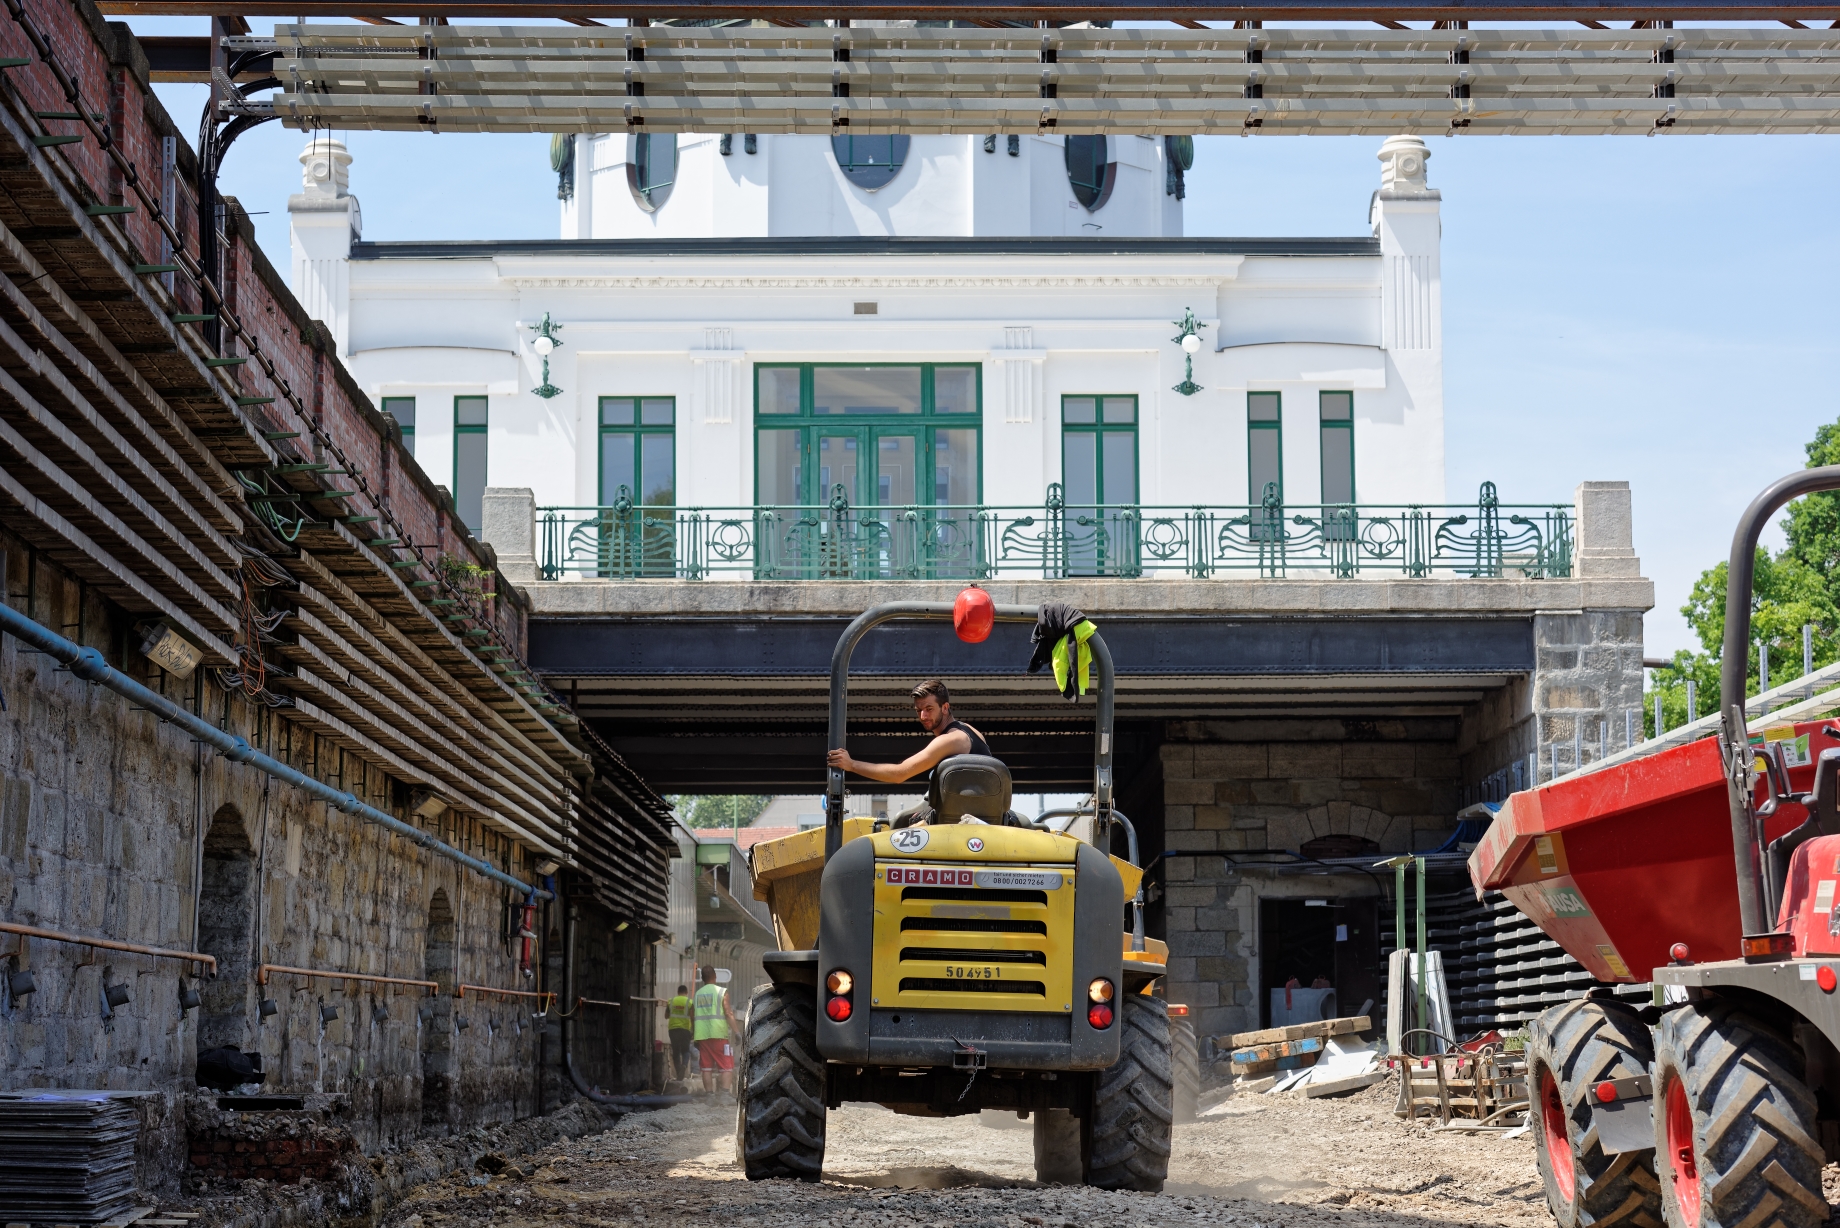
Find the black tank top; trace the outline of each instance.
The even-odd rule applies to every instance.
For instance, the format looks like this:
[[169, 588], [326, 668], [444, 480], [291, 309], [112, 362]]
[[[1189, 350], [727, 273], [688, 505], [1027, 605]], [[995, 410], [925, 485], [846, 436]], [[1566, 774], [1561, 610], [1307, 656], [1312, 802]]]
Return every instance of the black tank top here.
[[970, 726], [954, 718], [945, 728], [940, 731], [941, 735], [957, 730], [963, 731], [969, 739], [970, 747], [968, 753], [990, 757], [992, 753], [987, 743], [980, 733]]

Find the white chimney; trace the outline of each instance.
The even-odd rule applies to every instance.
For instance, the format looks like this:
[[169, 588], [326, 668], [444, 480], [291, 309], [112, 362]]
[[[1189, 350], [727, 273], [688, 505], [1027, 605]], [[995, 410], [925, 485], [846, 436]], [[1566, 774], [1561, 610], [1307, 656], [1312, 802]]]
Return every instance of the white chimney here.
[[348, 355], [349, 303], [349, 256], [352, 242], [361, 236], [361, 212], [358, 200], [349, 194], [349, 166], [353, 158], [342, 142], [327, 135], [315, 133], [301, 154], [303, 192], [289, 196], [290, 234], [292, 259], [291, 288], [311, 316], [331, 328], [340, 358]]

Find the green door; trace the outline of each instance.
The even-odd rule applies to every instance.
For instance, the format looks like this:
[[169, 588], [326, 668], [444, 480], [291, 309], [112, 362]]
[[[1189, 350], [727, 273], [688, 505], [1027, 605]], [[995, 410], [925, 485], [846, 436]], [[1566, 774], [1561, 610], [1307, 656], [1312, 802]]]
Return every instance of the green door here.
[[976, 505], [980, 496], [979, 452], [981, 405], [976, 366], [803, 364], [756, 367], [756, 546], [763, 576], [806, 575], [869, 577], [971, 576], [977, 555]]
[[1138, 575], [1138, 511], [1137, 399], [1131, 396], [1068, 396], [1063, 398], [1063, 537], [1067, 571], [1076, 575]]

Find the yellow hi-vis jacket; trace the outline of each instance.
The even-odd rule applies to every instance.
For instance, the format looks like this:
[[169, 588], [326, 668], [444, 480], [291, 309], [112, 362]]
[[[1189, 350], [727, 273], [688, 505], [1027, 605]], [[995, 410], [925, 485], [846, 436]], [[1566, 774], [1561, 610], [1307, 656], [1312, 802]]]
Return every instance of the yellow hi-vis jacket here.
[[692, 1030], [692, 1007], [690, 995], [678, 994], [669, 1000], [667, 1011], [668, 1030]]
[[728, 1039], [729, 1031], [725, 1010], [726, 992], [719, 984], [710, 983], [699, 987], [694, 996], [694, 1028], [693, 1039], [699, 1041], [709, 1039]]

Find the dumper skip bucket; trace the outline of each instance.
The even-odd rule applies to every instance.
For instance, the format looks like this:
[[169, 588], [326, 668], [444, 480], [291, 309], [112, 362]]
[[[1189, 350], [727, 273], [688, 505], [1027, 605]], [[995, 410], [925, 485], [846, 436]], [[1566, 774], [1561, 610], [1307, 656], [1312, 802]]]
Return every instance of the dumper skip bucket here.
[[[1696, 962], [1739, 959], [1741, 932], [1730, 816], [1718, 740], [1705, 739], [1510, 796], [1470, 859], [1469, 870], [1477, 891], [1499, 890], [1600, 981], [1649, 981], [1651, 970], [1668, 962], [1670, 946], [1684, 941]], [[1817, 722], [1772, 728], [1765, 736], [1783, 742], [1793, 790], [1811, 790], [1815, 759], [1823, 749], [1840, 744]], [[1804, 822], [1805, 810], [1785, 803], [1768, 822], [1766, 836], [1772, 840]]]

